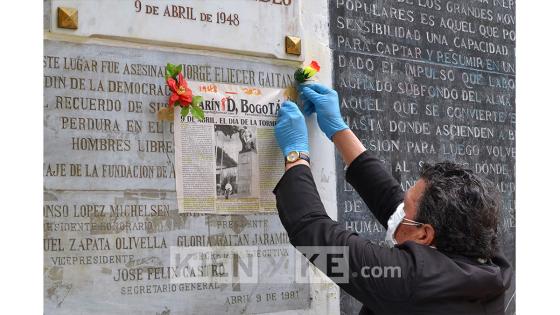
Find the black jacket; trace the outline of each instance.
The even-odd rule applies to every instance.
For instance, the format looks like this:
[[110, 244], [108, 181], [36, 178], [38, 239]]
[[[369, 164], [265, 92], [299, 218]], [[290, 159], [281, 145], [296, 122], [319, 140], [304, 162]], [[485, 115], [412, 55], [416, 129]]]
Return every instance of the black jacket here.
[[[486, 263], [481, 263], [474, 259], [462, 256], [445, 254], [433, 248], [408, 241], [393, 248], [379, 246], [351, 231], [346, 230], [344, 225], [330, 219], [325, 210], [318, 193], [309, 167], [298, 164], [287, 171], [274, 189], [280, 218], [293, 246], [348, 246], [350, 272], [359, 272], [363, 266], [400, 266], [402, 277], [372, 277], [350, 276], [348, 283], [338, 283], [340, 287], [362, 303], [362, 314], [504, 314], [504, 294], [511, 282], [512, 268], [501, 252]], [[355, 189], [381, 224], [386, 228], [388, 219], [403, 200], [404, 194], [398, 183], [383, 167], [382, 162], [366, 151], [353, 161], [346, 171], [346, 179]]]

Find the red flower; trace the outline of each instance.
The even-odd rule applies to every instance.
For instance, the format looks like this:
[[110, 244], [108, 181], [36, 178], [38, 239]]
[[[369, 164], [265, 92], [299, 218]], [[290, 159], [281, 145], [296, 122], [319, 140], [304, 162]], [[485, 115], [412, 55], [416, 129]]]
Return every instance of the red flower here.
[[312, 68], [318, 72], [320, 71], [320, 67], [318, 63], [318, 62], [313, 60], [311, 64], [310, 65], [311, 69]]
[[186, 81], [182, 73], [179, 73], [177, 82], [173, 77], [168, 78], [167, 83], [172, 93], [169, 99], [169, 106], [173, 106], [178, 100], [182, 107], [189, 106], [192, 102], [193, 94], [192, 96], [192, 91], [188, 86]]

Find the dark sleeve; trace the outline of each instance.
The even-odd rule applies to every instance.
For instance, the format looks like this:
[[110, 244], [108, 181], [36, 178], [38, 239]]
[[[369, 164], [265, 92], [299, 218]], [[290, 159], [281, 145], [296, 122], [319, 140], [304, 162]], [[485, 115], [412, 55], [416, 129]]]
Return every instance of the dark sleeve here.
[[[288, 234], [291, 243], [297, 248], [303, 246], [322, 246], [327, 247], [338, 246], [348, 248], [346, 257], [349, 268], [348, 272], [349, 278], [345, 281], [338, 281], [333, 279], [343, 289], [360, 301], [371, 308], [383, 308], [381, 299], [389, 299], [393, 300], [406, 299], [411, 295], [412, 280], [416, 274], [417, 262], [409, 251], [396, 248], [385, 248], [373, 243], [353, 232], [345, 229], [343, 225], [331, 220], [327, 214], [321, 201], [309, 167], [304, 165], [297, 165], [288, 170], [284, 175], [274, 190], [276, 197], [279, 216]], [[371, 268], [384, 268], [389, 273], [395, 273], [394, 277], [361, 277], [362, 267]], [[327, 270], [314, 262], [316, 266], [329, 276]], [[398, 267], [399, 278], [396, 275], [394, 267]], [[388, 270], [393, 267], [393, 271]]]
[[352, 162], [347, 169], [346, 174], [346, 179], [355, 189], [379, 222], [386, 228], [389, 217], [393, 214], [399, 204], [403, 202], [404, 198], [404, 193], [396, 179], [390, 173], [385, 170], [381, 161], [375, 157], [371, 151], [365, 151]]

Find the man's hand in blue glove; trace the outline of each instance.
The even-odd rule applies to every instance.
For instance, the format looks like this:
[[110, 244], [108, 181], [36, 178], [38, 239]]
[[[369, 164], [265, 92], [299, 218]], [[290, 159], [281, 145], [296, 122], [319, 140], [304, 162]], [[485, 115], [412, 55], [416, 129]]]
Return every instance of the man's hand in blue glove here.
[[292, 151], [304, 152], [308, 153], [309, 151], [307, 126], [306, 126], [304, 117], [296, 104], [290, 101], [285, 101], [280, 108], [275, 128], [276, 139], [285, 157]]
[[300, 93], [300, 97], [304, 103], [304, 113], [308, 116], [315, 112], [317, 113], [317, 118], [320, 129], [322, 130], [331, 141], [334, 134], [339, 131], [344, 130], [349, 128], [342, 118], [340, 112], [338, 95], [336, 91], [319, 84], [303, 84], [298, 87]]

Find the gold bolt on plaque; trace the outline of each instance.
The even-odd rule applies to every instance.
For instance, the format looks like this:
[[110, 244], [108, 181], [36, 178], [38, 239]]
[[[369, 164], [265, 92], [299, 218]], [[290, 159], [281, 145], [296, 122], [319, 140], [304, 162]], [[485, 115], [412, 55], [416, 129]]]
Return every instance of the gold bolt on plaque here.
[[58, 26], [59, 28], [72, 29], [78, 29], [78, 10], [74, 8], [62, 7], [58, 7], [58, 20], [57, 18]]
[[286, 36], [285, 39], [285, 50], [287, 54], [296, 55], [301, 55], [301, 39], [298, 37], [290, 36]]

